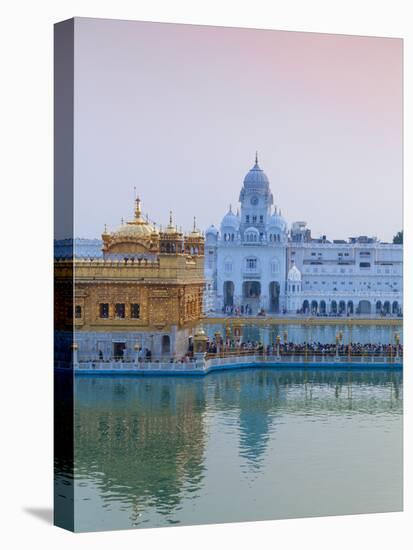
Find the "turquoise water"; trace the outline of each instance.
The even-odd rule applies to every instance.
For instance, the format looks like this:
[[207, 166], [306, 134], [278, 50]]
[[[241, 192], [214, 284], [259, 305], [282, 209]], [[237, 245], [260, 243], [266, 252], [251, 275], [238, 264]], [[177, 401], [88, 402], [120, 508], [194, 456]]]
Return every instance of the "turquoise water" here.
[[75, 529], [81, 531], [271, 519], [402, 510], [402, 376], [399, 370], [365, 371], [260, 369], [215, 373], [203, 378], [149, 377], [80, 377], [75, 380]]

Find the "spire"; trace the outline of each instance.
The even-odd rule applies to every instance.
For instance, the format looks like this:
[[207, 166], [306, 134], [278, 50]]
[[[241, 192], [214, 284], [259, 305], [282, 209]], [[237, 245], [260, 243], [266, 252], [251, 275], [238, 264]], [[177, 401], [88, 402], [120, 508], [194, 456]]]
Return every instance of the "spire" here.
[[229, 213], [232, 213], [232, 204], [230, 204], [229, 207]]
[[136, 220], [140, 220], [141, 216], [141, 202], [139, 197], [136, 197], [135, 202], [135, 218]]
[[258, 153], [256, 150], [255, 161], [255, 165], [258, 165]]
[[169, 223], [171, 227], [173, 225], [172, 212], [170, 209], [169, 216], [170, 214], [169, 219]]
[[193, 222], [193, 230], [195, 233], [196, 229], [196, 218], [194, 215]]

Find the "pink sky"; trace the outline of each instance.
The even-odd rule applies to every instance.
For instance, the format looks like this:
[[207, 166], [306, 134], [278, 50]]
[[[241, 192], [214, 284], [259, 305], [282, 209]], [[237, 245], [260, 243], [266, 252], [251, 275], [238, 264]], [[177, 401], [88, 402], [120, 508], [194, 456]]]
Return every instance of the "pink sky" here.
[[331, 238], [344, 238], [358, 234], [375, 235], [387, 241], [402, 227], [402, 41], [397, 39], [199, 26], [88, 19], [80, 18], [75, 23], [75, 163], [76, 236], [99, 237], [106, 222], [111, 230], [119, 225], [121, 217], [131, 218], [133, 210], [133, 186], [137, 187], [145, 211], [158, 223], [167, 224], [169, 208], [173, 210], [177, 224], [189, 229], [195, 214], [201, 228], [219, 224], [230, 203], [236, 208], [243, 177], [252, 165], [257, 149], [261, 166], [269, 177], [275, 201], [288, 221], [306, 220], [314, 235], [326, 234]]

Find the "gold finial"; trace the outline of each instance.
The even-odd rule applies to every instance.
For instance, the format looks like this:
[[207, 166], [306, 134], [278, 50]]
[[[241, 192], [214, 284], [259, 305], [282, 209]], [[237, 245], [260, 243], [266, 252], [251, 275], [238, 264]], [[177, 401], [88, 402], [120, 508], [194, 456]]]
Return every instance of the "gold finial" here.
[[107, 234], [107, 225], [105, 222], [104, 227], [104, 234]]
[[169, 223], [172, 227], [173, 223], [172, 216], [172, 210], [170, 210], [169, 215], [170, 213], [169, 219]]
[[256, 150], [255, 161], [256, 166], [258, 163], [258, 153]]
[[125, 218], [121, 217], [121, 225], [124, 225], [124, 219]]
[[141, 217], [141, 202], [139, 197], [137, 196], [135, 200], [135, 219], [139, 220]]
[[196, 218], [194, 215], [193, 222], [193, 230], [195, 233], [196, 229]]

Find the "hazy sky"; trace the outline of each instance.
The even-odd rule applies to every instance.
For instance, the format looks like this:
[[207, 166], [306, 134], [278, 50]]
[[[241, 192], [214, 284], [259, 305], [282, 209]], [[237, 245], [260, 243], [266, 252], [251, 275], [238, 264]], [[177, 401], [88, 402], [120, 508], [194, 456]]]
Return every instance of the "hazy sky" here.
[[332, 239], [367, 233], [388, 241], [402, 227], [402, 41], [397, 39], [123, 21], [86, 19], [75, 21], [75, 232], [78, 237], [100, 237], [105, 222], [111, 231], [120, 225], [121, 217], [132, 219], [134, 185], [142, 200], [143, 211], [159, 224], [167, 224], [170, 208], [177, 225], [190, 230], [194, 214], [201, 229], [220, 222], [230, 203], [236, 208], [244, 176], [252, 166], [257, 149], [261, 166], [269, 177], [274, 199], [289, 224], [297, 220], [307, 220], [314, 236], [325, 234]]

